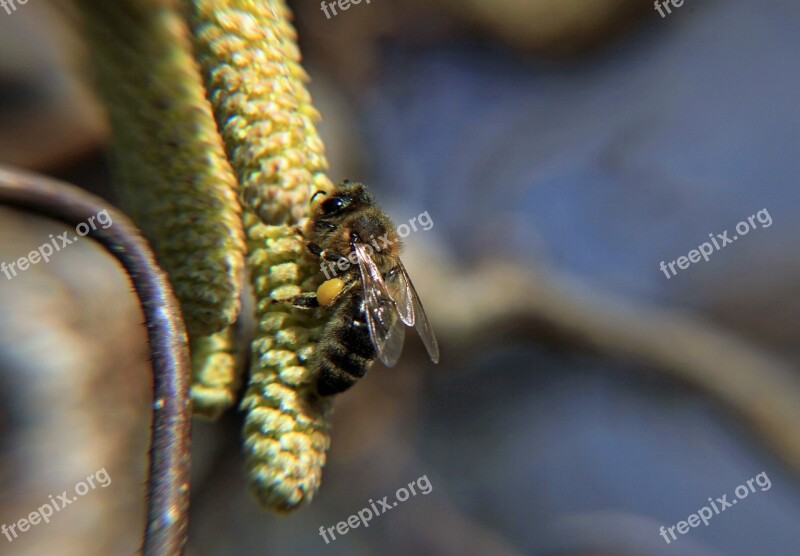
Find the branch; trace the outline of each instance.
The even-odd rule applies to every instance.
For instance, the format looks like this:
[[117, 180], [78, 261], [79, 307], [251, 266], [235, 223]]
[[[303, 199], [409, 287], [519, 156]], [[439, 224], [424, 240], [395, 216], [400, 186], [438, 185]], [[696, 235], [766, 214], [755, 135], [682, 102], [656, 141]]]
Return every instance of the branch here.
[[691, 385], [720, 402], [742, 420], [796, 473], [800, 474], [800, 437], [795, 433], [800, 427], [800, 378], [790, 365], [748, 344], [744, 340], [688, 314], [635, 302], [580, 285], [562, 275], [532, 273], [526, 268], [495, 262], [463, 278], [462, 272], [441, 270], [429, 278], [433, 289], [426, 297], [435, 323], [445, 339], [452, 342], [448, 351], [463, 353], [487, 347], [494, 335], [507, 341], [510, 335], [522, 336], [527, 341], [558, 343], [589, 348], [601, 354], [628, 359]]
[[147, 244], [131, 221], [117, 210], [109, 207], [105, 201], [69, 184], [0, 166], [0, 203], [53, 219], [74, 227], [105, 209], [111, 217], [112, 227], [94, 229], [88, 233], [120, 262], [131, 280], [139, 298], [144, 315], [153, 367], [154, 396], [147, 506], [147, 524], [142, 551], [146, 555], [172, 555], [181, 553], [187, 536], [190, 461], [189, 457], [190, 427], [188, 394], [190, 373], [186, 334], [178, 305], [171, 288]]

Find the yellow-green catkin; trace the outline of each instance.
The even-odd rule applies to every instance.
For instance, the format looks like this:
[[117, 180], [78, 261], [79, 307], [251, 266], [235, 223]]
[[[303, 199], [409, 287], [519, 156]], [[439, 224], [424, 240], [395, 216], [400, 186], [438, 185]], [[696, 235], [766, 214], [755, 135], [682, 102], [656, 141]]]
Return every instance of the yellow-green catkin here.
[[192, 370], [193, 374], [191, 388], [192, 410], [195, 415], [210, 419], [216, 419], [227, 409], [236, 403], [236, 395], [241, 384], [241, 372], [243, 357], [237, 335], [239, 329], [235, 326], [230, 326], [217, 333], [207, 336], [198, 336], [190, 339], [190, 347]]
[[309, 216], [308, 202], [313, 191], [332, 187], [324, 172], [327, 166], [323, 146], [314, 125], [318, 117], [304, 83], [308, 79], [302, 67], [288, 8], [283, 1], [187, 0], [186, 5], [194, 37], [196, 56], [204, 71], [206, 85], [229, 158], [238, 178], [248, 250], [247, 264], [256, 300], [256, 328], [249, 382], [241, 407], [246, 412], [244, 432], [245, 468], [252, 491], [263, 506], [285, 512], [311, 499], [318, 488], [329, 442], [329, 402], [315, 395], [311, 371], [306, 365], [321, 327], [312, 314], [303, 314], [270, 298], [283, 298], [314, 288], [320, 269], [305, 255], [303, 242], [295, 231]]
[[244, 266], [244, 237], [235, 176], [228, 162], [205, 91], [200, 70], [193, 56], [189, 29], [179, 5], [169, 0], [117, 0], [106, 2], [78, 0], [94, 60], [94, 78], [111, 120], [115, 181], [121, 188], [122, 204], [150, 242], [178, 297], [193, 349], [193, 382], [191, 393], [194, 413], [214, 418], [233, 403], [237, 381], [231, 325], [238, 317]]

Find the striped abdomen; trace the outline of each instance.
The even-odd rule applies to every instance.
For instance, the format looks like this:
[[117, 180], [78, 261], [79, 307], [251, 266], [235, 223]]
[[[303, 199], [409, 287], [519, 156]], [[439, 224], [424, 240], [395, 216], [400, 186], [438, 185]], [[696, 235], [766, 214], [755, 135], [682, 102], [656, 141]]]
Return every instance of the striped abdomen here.
[[364, 313], [362, 309], [362, 296], [360, 288], [356, 288], [338, 303], [334, 313], [324, 329], [321, 341], [317, 345], [317, 352], [315, 356], [315, 363], [317, 370], [319, 394], [325, 396], [345, 391], [366, 374], [376, 356], [369, 334]]

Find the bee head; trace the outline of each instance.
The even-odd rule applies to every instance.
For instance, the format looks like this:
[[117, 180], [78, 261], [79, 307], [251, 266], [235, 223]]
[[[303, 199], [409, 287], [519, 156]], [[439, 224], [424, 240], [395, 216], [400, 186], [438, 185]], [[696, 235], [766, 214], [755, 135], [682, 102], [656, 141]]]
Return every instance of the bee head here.
[[387, 215], [375, 205], [372, 195], [363, 184], [345, 180], [328, 193], [323, 191], [315, 193], [312, 199], [312, 223], [313, 233], [311, 237], [324, 249], [346, 255], [352, 251], [352, 243], [366, 243], [372, 245], [380, 259], [387, 257], [391, 258], [399, 255], [400, 244], [391, 221]]
[[[372, 196], [363, 184], [345, 180], [337, 186], [329, 196], [323, 191], [318, 191], [312, 196], [311, 201], [314, 206], [314, 213], [319, 218], [327, 219], [336, 217], [352, 211], [358, 208], [372, 204], [373, 200]], [[318, 199], [319, 195], [323, 195]]]

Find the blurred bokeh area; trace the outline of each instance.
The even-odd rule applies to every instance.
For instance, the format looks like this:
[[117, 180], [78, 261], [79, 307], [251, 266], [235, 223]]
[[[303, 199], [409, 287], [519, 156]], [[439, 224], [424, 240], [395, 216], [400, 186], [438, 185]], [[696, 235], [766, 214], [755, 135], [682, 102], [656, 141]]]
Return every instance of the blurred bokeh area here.
[[[286, 516], [265, 512], [250, 498], [242, 472], [241, 415], [235, 409], [216, 422], [194, 422], [189, 555], [591, 555], [790, 556], [800, 553], [800, 115], [800, 4], [787, 0], [686, 1], [663, 18], [650, 2], [627, 0], [371, 0], [327, 16], [317, 0], [290, 1], [331, 167], [329, 176], [366, 182], [398, 224], [427, 211], [434, 226], [408, 236], [403, 258], [440, 340], [442, 361], [431, 365], [416, 334], [410, 334], [400, 364], [389, 370], [380, 365], [336, 401], [331, 447], [321, 489], [312, 503]], [[152, 379], [141, 313], [126, 276], [99, 247], [85, 240], [10, 279], [0, 273], [0, 525], [13, 523], [102, 468], [112, 480], [10, 541], [0, 531], [0, 555], [135, 554], [144, 524], [144, 492]], [[60, 4], [34, 0], [7, 14], [0, 6], [0, 164], [62, 178], [117, 204], [107, 153], [109, 130], [105, 109], [91, 90], [89, 58], [81, 30]], [[0, 207], [0, 261], [16, 260], [63, 230], [63, 225]], [[319, 527], [329, 528], [425, 475], [432, 487], [326, 544]], [[724, 495], [735, 504], [667, 542], [661, 534]], [[689, 265], [675, 262], [726, 232], [735, 240]], [[737, 499], [736, 489], [763, 472], [771, 484]]]

